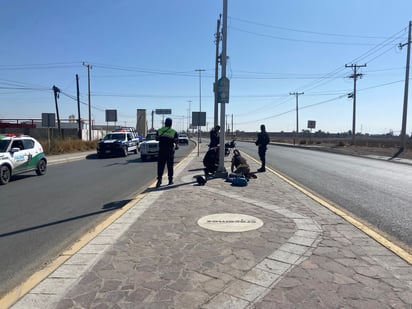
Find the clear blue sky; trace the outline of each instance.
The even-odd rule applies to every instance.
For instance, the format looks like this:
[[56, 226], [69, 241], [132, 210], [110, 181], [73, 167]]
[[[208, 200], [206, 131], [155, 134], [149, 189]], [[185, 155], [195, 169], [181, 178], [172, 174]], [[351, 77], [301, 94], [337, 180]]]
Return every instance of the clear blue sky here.
[[[80, 75], [81, 117], [88, 120], [87, 93], [87, 69], [82, 62], [92, 65], [91, 76], [92, 118], [99, 124], [105, 124], [105, 109], [117, 109], [119, 124], [133, 127], [136, 123], [136, 109], [146, 109], [150, 120], [150, 111], [157, 109], [171, 109], [175, 128], [181, 130], [187, 127], [189, 111], [199, 111], [199, 74], [195, 69], [202, 69], [202, 111], [207, 113], [207, 130], [213, 126], [213, 88], [215, 64], [215, 49], [214, 36], [219, 16], [223, 10], [223, 0], [152, 0], [148, 1], [122, 0], [117, 1], [95, 0], [52, 1], [48, 0], [0, 0], [0, 118], [40, 118], [42, 113], [55, 113], [52, 85], [56, 85], [62, 92], [59, 99], [60, 117], [64, 119], [77, 114], [75, 74]], [[400, 50], [397, 45], [407, 42], [407, 28], [412, 16], [412, 0], [361, 0], [332, 1], [328, 0], [293, 0], [285, 1], [263, 0], [228, 0], [228, 32], [227, 53], [229, 57], [227, 74], [231, 81], [230, 100], [226, 107], [229, 122], [233, 119], [233, 130], [258, 131], [261, 123], [266, 124], [268, 131], [292, 131], [296, 129], [295, 97], [290, 92], [304, 92], [299, 98], [299, 130], [306, 129], [308, 120], [316, 120], [316, 129], [328, 132], [346, 132], [352, 129], [352, 100], [347, 98], [347, 94], [353, 91], [353, 79], [347, 78], [354, 72], [344, 64], [368, 65], [358, 71], [364, 76], [357, 80], [357, 97], [356, 130], [363, 133], [399, 133], [401, 129], [407, 46]], [[407, 133], [412, 133], [412, 102], [409, 107]], [[155, 115], [154, 126], [159, 128], [162, 117]]]

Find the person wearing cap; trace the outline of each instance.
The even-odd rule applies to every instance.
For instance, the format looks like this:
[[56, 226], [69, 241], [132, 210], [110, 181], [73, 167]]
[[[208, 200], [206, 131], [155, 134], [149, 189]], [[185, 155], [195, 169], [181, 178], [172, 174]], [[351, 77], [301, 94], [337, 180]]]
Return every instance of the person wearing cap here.
[[166, 118], [165, 122], [165, 126], [157, 130], [156, 134], [156, 138], [159, 142], [159, 152], [157, 168], [157, 179], [156, 188], [160, 187], [164, 171], [165, 165], [167, 166], [168, 176], [168, 184], [171, 185], [173, 184], [173, 176], [174, 172], [173, 168], [174, 160], [174, 155], [175, 149], [178, 149], [178, 134], [172, 127], [172, 118]]
[[261, 161], [261, 167], [256, 171], [261, 172], [265, 172], [265, 164], [266, 162], [265, 157], [267, 149], [267, 145], [269, 144], [270, 140], [264, 124], [260, 125], [261, 132], [258, 133], [257, 139], [255, 143], [258, 148], [258, 154]]
[[210, 131], [210, 141], [209, 148], [217, 147], [219, 145], [220, 141], [219, 133], [220, 129], [220, 127], [221, 126], [217, 125]]

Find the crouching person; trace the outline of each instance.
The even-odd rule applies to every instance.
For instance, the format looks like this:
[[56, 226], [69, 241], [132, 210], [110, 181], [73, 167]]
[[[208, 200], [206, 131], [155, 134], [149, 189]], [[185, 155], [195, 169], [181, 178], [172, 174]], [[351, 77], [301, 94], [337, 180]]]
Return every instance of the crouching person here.
[[203, 160], [203, 163], [205, 167], [204, 171], [206, 177], [213, 175], [216, 171], [219, 165], [219, 147], [211, 147], [207, 152]]
[[231, 171], [232, 173], [239, 174], [246, 177], [246, 178], [250, 178], [250, 168], [248, 164], [246, 159], [240, 154], [239, 150], [235, 149], [233, 153], [234, 153], [231, 163]]

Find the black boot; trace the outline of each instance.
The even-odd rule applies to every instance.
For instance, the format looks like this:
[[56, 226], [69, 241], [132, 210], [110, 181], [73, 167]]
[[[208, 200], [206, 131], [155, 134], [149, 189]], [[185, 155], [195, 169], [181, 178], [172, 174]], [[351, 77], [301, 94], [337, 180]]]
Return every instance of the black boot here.
[[158, 180], [156, 184], [156, 188], [159, 188], [160, 187], [162, 182], [160, 181], [162, 180]]

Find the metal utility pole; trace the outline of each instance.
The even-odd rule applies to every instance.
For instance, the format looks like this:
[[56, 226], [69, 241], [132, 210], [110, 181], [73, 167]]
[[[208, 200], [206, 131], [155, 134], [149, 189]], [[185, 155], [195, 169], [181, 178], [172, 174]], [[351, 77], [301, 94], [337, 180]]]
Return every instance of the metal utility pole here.
[[364, 75], [360, 73], [357, 73], [357, 69], [361, 67], [366, 67], [366, 64], [360, 65], [354, 64], [350, 64], [352, 65], [345, 65], [346, 68], [352, 68], [354, 72], [354, 74], [349, 76], [349, 78], [353, 78], [354, 79], [354, 83], [353, 100], [353, 115], [352, 134], [352, 145], [355, 145], [356, 127], [356, 83], [357, 79], [362, 77]]
[[52, 88], [52, 89], [54, 93], [55, 105], [57, 118], [58, 128], [58, 132], [60, 138], [61, 136], [61, 126], [59, 112], [57, 99], [59, 98], [60, 89], [54, 85]]
[[299, 110], [298, 105], [298, 99], [299, 95], [303, 95], [305, 93], [303, 92], [291, 92], [290, 95], [294, 95], [296, 98], [296, 139], [298, 139], [299, 135], [299, 125], [298, 108]]
[[81, 141], [82, 138], [82, 128], [81, 124], [80, 107], [80, 99], [79, 82], [79, 78], [77, 73], [76, 76], [76, 81], [77, 95], [77, 99], [78, 117], [78, 136]]
[[[223, 0], [223, 9], [222, 32], [222, 51], [220, 59], [221, 67], [221, 80], [228, 81], [226, 75], [227, 53], [227, 20], [228, 2], [227, 0]], [[217, 171], [223, 175], [227, 173], [224, 165], [225, 147], [224, 148], [225, 142], [224, 138], [225, 136], [225, 104], [229, 102], [227, 97], [227, 102], [221, 102], [220, 121], [221, 132], [219, 142], [220, 146], [219, 151], [219, 165]], [[229, 83], [227, 87], [229, 91]]]
[[217, 30], [215, 36], [216, 38], [215, 42], [216, 46], [215, 67], [215, 72], [214, 93], [214, 126], [215, 128], [217, 124], [218, 126], [218, 88], [217, 90], [218, 84], [218, 75], [219, 55], [219, 46], [221, 38], [220, 34], [220, 30], [221, 14], [220, 17], [217, 21]]
[[91, 112], [91, 103], [90, 86], [90, 71], [92, 67], [90, 64], [87, 64], [83, 62], [83, 66], [86, 66], [88, 69], [88, 110], [89, 116], [88, 114], [89, 122], [89, 141], [93, 140], [92, 139], [92, 129]]
[[406, 134], [407, 115], [408, 101], [408, 94], [409, 78], [410, 56], [411, 35], [412, 21], [409, 22], [408, 42], [404, 44], [399, 44], [399, 48], [401, 48], [406, 45], [407, 45], [407, 55], [406, 66], [405, 81], [404, 94], [403, 115], [402, 121], [401, 138], [401, 146], [400, 150], [402, 151], [405, 150], [406, 146], [406, 139], [407, 141]]
[[[198, 124], [200, 124], [200, 115], [202, 110], [201, 107], [201, 72], [205, 71], [205, 69], [196, 69], [195, 71], [199, 72], [199, 109], [198, 120]], [[202, 142], [201, 141], [200, 129], [201, 127], [202, 126], [198, 125], [198, 143]]]
[[234, 132], [233, 129], [234, 131], [233, 124], [233, 113], [231, 116], [231, 130], [232, 138], [234, 138]]

